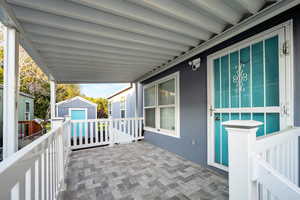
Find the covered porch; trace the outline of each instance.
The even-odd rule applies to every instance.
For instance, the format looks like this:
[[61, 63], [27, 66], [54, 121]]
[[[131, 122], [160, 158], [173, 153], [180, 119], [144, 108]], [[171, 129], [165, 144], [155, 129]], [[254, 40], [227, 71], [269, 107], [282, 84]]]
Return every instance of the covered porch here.
[[[268, 1], [264, 0], [203, 1], [199, 0], [179, 1], [175, 0], [127, 1], [105, 0], [98, 1], [76, 0], [4, 0], [0, 2], [1, 12], [0, 18], [5, 26], [4, 93], [4, 162], [0, 164], [0, 179], [6, 182], [0, 186], [0, 199], [20, 200], [95, 199], [182, 199], [279, 200], [296, 200], [300, 199], [299, 178], [299, 145], [300, 129], [294, 124], [294, 86], [300, 87], [298, 80], [293, 81], [293, 53], [294, 43], [289, 43], [293, 37], [293, 21], [289, 18], [278, 19], [291, 10], [293, 14], [299, 11], [300, 0]], [[262, 106], [240, 105], [228, 112], [230, 83], [229, 60], [217, 66], [226, 70], [218, 73], [220, 77], [226, 74], [219, 85], [228, 95], [228, 105], [225, 110], [219, 106], [219, 113], [214, 112], [213, 99], [206, 98], [214, 91], [208, 83], [210, 69], [208, 63], [210, 55], [251, 37], [263, 38], [256, 33], [273, 29], [281, 33], [275, 44], [273, 60], [283, 62], [269, 64], [278, 68], [278, 73], [267, 73], [276, 80], [271, 83], [277, 101], [271, 106], [262, 101]], [[132, 82], [135, 86], [135, 117], [118, 119], [72, 120], [68, 116], [57, 118], [55, 109], [56, 99], [56, 83], [113, 83]], [[41, 137], [18, 152], [16, 134], [18, 82], [19, 78], [18, 51], [19, 43], [23, 46], [47, 75], [51, 84], [51, 131]], [[243, 64], [237, 56], [235, 82], [241, 99], [243, 80], [247, 78], [241, 72], [241, 66], [249, 62], [249, 85], [252, 80], [252, 45], [247, 50], [249, 57]], [[157, 143], [164, 136], [169, 137], [164, 144], [174, 151], [181, 149], [186, 157], [201, 160], [196, 164], [146, 142], [148, 134], [148, 142]], [[216, 151], [216, 145], [211, 124], [207, 123], [207, 118], [214, 119], [225, 139], [221, 145], [222, 151]], [[267, 58], [264, 40], [256, 60], [263, 60], [258, 65], [264, 67], [260, 75], [264, 73]], [[152, 90], [151, 102], [143, 107], [143, 84], [147, 84]], [[258, 130], [264, 125], [277, 133], [256, 138]], [[288, 84], [279, 83], [279, 68], [286, 65], [288, 71], [280, 74]], [[258, 80], [264, 82], [258, 88], [266, 95], [266, 74]], [[267, 120], [284, 121], [282, 129], [271, 123], [266, 124]], [[243, 118], [246, 113], [252, 120], [254, 113], [262, 118], [256, 121]], [[213, 165], [218, 154], [226, 162]], [[188, 90], [191, 94], [202, 93], [196, 97], [186, 95]], [[255, 96], [249, 86], [249, 93], [244, 96]], [[193, 122], [181, 126], [184, 119]], [[176, 74], [176, 78], [167, 78], [170, 73]], [[229, 179], [220, 175], [220, 171], [228, 175]], [[164, 124], [156, 119], [167, 118]], [[278, 92], [286, 89], [284, 96]], [[165, 108], [169, 113], [159, 112]], [[277, 23], [270, 23], [274, 17]], [[163, 84], [163, 91], [157, 92]], [[296, 101], [295, 108], [300, 107]], [[151, 116], [147, 116], [146, 108]], [[164, 100], [164, 104], [157, 103]]]

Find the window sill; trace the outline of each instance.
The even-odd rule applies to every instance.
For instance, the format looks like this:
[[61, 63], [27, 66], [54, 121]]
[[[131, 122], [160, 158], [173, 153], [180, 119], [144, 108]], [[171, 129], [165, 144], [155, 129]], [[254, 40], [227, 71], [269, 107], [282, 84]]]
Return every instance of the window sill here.
[[171, 133], [165, 132], [160, 130], [160, 131], [154, 128], [148, 127], [144, 127], [144, 130], [147, 131], [154, 133], [161, 134], [167, 136], [173, 137], [176, 138], [180, 138], [180, 135], [176, 133], [175, 134], [177, 135], [172, 135]]

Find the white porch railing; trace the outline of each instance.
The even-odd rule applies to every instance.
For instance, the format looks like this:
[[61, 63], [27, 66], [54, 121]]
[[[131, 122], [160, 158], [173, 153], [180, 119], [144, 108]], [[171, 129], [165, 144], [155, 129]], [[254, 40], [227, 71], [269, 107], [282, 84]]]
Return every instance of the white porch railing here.
[[76, 149], [110, 144], [111, 145], [118, 143], [126, 143], [138, 140], [143, 138], [142, 132], [143, 128], [143, 118], [125, 118], [121, 119], [106, 119], [84, 120], [71, 120], [71, 131], [69, 137], [70, 143], [72, 149]]
[[31, 199], [42, 200], [52, 200], [57, 199], [57, 196], [60, 190], [64, 185], [64, 174], [69, 152], [67, 134], [63, 134], [70, 131], [70, 121], [66, 121], [59, 127], [49, 132], [23, 148], [10, 157], [3, 161], [0, 165], [0, 178], [1, 182], [0, 191], [0, 200], [21, 200], [25, 199], [27, 200]]
[[142, 133], [142, 128], [143, 118], [128, 118], [124, 119], [102, 119], [82, 121], [74, 121], [68, 120], [63, 123], [61, 119], [52, 122], [57, 127], [23, 148], [12, 156], [0, 163], [0, 200], [27, 200], [31, 199], [40, 200], [56, 200], [60, 197], [59, 193], [64, 187], [64, 178], [67, 161], [71, 147], [73, 149], [97, 145], [121, 143], [125, 139], [119, 136], [123, 134], [127, 137], [129, 142], [143, 138]]
[[276, 134], [256, 139], [256, 132], [261, 124], [260, 122], [250, 121], [229, 121], [222, 124], [228, 129], [229, 143], [229, 192], [230, 200], [300, 200], [299, 175], [299, 146], [300, 128], [294, 128], [280, 132]]

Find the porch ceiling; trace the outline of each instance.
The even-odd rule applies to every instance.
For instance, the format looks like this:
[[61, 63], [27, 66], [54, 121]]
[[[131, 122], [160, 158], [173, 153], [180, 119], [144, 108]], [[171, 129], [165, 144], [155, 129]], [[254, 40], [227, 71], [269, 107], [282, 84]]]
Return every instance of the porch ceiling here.
[[16, 21], [22, 35], [22, 41], [25, 47], [43, 69], [53, 76], [56, 81], [61, 82], [79, 83], [86, 82], [131, 82], [136, 80], [148, 73], [152, 73], [159, 70], [178, 57], [186, 54], [193, 49], [240, 22], [248, 16], [255, 14], [260, 10], [275, 1], [263, 0], [230, 0], [226, 1], [220, 0], [185, 0], [99, 0], [95, 1], [87, 0], [6, 0], [5, 6]]

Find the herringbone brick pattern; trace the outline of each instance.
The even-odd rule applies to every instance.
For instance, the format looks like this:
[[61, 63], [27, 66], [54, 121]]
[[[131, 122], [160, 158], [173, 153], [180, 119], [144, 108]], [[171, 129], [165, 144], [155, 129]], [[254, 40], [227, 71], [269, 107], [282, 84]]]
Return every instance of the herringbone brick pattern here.
[[205, 168], [184, 159], [179, 156], [145, 142], [137, 142], [137, 143], [118, 145], [111, 147], [96, 148], [72, 152], [68, 169], [67, 178], [67, 190], [64, 194], [64, 200], [147, 200], [162, 200], [166, 199], [175, 200], [219, 200], [228, 199], [228, 182], [224, 177]]

